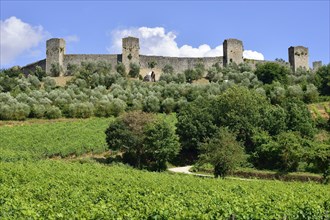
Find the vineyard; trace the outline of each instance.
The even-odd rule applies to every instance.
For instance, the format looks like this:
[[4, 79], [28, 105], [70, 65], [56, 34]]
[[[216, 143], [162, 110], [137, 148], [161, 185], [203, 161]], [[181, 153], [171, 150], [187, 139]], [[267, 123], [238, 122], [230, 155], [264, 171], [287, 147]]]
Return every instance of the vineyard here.
[[13, 126], [9, 122], [0, 126], [0, 148], [1, 152], [0, 157], [0, 161], [32, 160], [57, 156], [62, 157], [73, 155], [80, 155], [87, 152], [98, 153], [104, 152], [107, 147], [105, 141], [105, 136], [104, 132], [112, 118], [93, 118], [89, 119], [79, 119], [55, 122], [49, 121], [46, 123], [38, 123], [38, 120], [34, 123], [29, 123], [29, 121]]
[[124, 166], [108, 166], [86, 161], [84, 163], [59, 161], [41, 161], [33, 162], [7, 162], [1, 164], [0, 184], [0, 190], [2, 194], [0, 201], [0, 219], [38, 219], [42, 218], [51, 219], [63, 218], [68, 219], [97, 219], [105, 216], [109, 219], [227, 219], [232, 216], [238, 219], [326, 219], [327, 212], [330, 208], [330, 191], [328, 186], [312, 183], [286, 183], [275, 181], [249, 181], [210, 179], [203, 179], [189, 176], [154, 173], [134, 170]]
[[104, 130], [113, 119], [93, 119], [38, 123], [7, 124], [0, 126], [0, 147], [1, 153], [0, 170], [0, 219], [99, 219], [105, 217], [109, 219], [226, 219], [230, 218], [243, 219], [323, 219], [329, 218], [330, 202], [330, 186], [322, 184], [257, 180], [204, 179], [190, 176], [168, 173], [158, 173], [135, 170], [127, 166], [110, 164], [106, 165], [87, 158], [78, 160], [50, 160], [46, 158], [56, 155], [64, 157], [73, 154], [77, 155], [89, 152], [102, 152], [106, 149]]

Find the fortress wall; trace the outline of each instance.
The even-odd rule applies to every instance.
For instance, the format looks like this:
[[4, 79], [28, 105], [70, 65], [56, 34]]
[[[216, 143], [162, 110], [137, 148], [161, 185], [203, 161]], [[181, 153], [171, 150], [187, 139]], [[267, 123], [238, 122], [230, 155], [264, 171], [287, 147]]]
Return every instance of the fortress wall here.
[[68, 54], [64, 56], [64, 60], [63, 64], [65, 71], [66, 69], [66, 68], [69, 63], [72, 64], [80, 65], [82, 61], [83, 62], [91, 62], [96, 63], [101, 61], [106, 63], [111, 64], [113, 70], [114, 70], [116, 65], [117, 65], [117, 62], [121, 60], [121, 55], [117, 54]]
[[22, 70], [25, 75], [27, 75], [31, 72], [34, 72], [36, 68], [36, 66], [40, 66], [41, 68], [45, 70], [46, 68], [46, 59], [44, 59], [39, 61], [38, 61], [27, 65], [23, 67], [22, 66]]
[[252, 69], [255, 69], [257, 64], [262, 63], [268, 62], [272, 62], [273, 61], [260, 60], [246, 59], [245, 57], [244, 62], [244, 63], [249, 65]]
[[219, 63], [220, 66], [223, 66], [223, 57], [202, 57], [200, 58], [176, 57], [153, 56], [140, 55], [140, 64], [141, 68], [146, 69], [148, 68], [148, 63], [155, 61], [158, 64], [154, 67], [161, 70], [165, 65], [169, 65], [173, 67], [175, 71], [175, 72], [179, 73], [182, 72], [187, 69], [193, 69], [195, 65], [199, 63], [203, 63], [204, 64], [206, 69], [210, 68], [213, 64]]

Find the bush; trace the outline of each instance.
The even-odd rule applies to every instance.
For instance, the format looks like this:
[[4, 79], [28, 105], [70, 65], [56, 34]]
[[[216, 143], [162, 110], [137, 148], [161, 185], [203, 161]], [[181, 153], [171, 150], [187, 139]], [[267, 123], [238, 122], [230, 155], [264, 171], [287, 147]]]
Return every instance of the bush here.
[[135, 78], [139, 76], [140, 72], [140, 67], [139, 65], [134, 63], [130, 63], [130, 67], [129, 76]]
[[0, 119], [5, 120], [24, 120], [29, 116], [30, 112], [30, 107], [27, 105], [23, 103], [20, 103], [15, 100], [13, 100], [13, 102], [7, 104], [3, 103], [0, 102], [1, 103], [0, 108]]
[[78, 118], [88, 118], [92, 116], [93, 114], [94, 108], [92, 104], [88, 102], [84, 103], [77, 103], [71, 104], [69, 105], [68, 114], [69, 117]]
[[61, 117], [62, 115], [61, 111], [58, 107], [54, 106], [47, 106], [46, 109], [45, 113], [45, 117], [48, 119], [56, 119]]
[[28, 82], [32, 85], [30, 87], [34, 89], [40, 89], [41, 85], [40, 81], [39, 81], [38, 77], [34, 76], [29, 76], [28, 78]]
[[43, 80], [41, 79], [47, 76], [46, 74], [46, 71], [41, 67], [40, 66], [36, 66], [35, 71], [31, 74], [34, 75], [39, 79], [39, 81]]
[[167, 99], [163, 100], [162, 105], [162, 111], [168, 114], [174, 111], [175, 105], [176, 104], [174, 99], [172, 98], [165, 98]]
[[202, 77], [197, 74], [199, 73], [195, 71], [197, 70], [191, 69], [187, 69], [189, 70], [185, 70], [184, 73], [186, 80], [186, 82], [191, 83], [195, 80], [199, 79]]
[[107, 117], [111, 116], [112, 112], [111, 111], [111, 102], [107, 100], [102, 100], [98, 101], [95, 105], [95, 108], [94, 112], [95, 116], [100, 117]]
[[51, 64], [51, 68], [50, 70], [51, 76], [56, 77], [60, 76], [62, 74], [63, 70], [62, 66], [59, 65], [59, 63], [53, 63]]
[[152, 95], [151, 96], [147, 96], [144, 100], [143, 106], [143, 110], [146, 112], [155, 112], [153, 113], [159, 112], [160, 108], [160, 102], [158, 98], [156, 96]]
[[78, 65], [69, 63], [67, 66], [67, 70], [65, 74], [66, 76], [70, 76], [77, 75], [79, 73], [79, 69]]
[[126, 69], [124, 64], [120, 62], [120, 63], [117, 64], [115, 68], [116, 68], [117, 73], [119, 73], [122, 77], [126, 77], [127, 76]]
[[127, 108], [126, 102], [118, 98], [114, 98], [111, 102], [109, 108], [110, 106], [110, 111], [111, 115], [115, 116], [119, 116], [121, 113], [125, 112], [126, 106]]
[[33, 118], [43, 118], [45, 114], [46, 110], [45, 106], [43, 105], [38, 104], [34, 104], [31, 108], [30, 117]]
[[159, 81], [164, 81], [168, 83], [172, 82], [177, 83], [185, 83], [186, 81], [185, 75], [181, 73], [177, 74], [162, 74], [159, 79]]
[[314, 84], [309, 84], [306, 86], [306, 90], [304, 95], [304, 99], [305, 103], [310, 103], [317, 102], [319, 97], [319, 94], [317, 88]]
[[162, 68], [162, 72], [165, 74], [173, 74], [174, 73], [174, 69], [173, 66], [167, 64]]
[[44, 87], [46, 91], [49, 91], [55, 88], [56, 86], [56, 84], [55, 80], [50, 77], [45, 77], [44, 79], [43, 77]]

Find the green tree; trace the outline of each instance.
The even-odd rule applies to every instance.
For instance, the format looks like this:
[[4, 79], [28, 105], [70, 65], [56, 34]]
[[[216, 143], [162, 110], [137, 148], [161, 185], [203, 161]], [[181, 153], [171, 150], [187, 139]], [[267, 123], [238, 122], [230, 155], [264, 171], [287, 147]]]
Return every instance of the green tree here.
[[255, 131], [260, 127], [261, 127], [264, 120], [265, 110], [270, 104], [265, 98], [257, 92], [243, 87], [234, 87], [227, 90], [221, 95], [213, 101], [211, 105], [209, 110], [212, 114], [215, 120], [215, 124], [218, 126], [224, 126], [228, 127], [231, 131], [237, 134], [238, 140], [243, 142], [246, 148], [246, 151], [249, 152], [253, 151], [252, 138]]
[[311, 152], [309, 152], [308, 157], [309, 162], [311, 162], [313, 163], [315, 167], [317, 172], [319, 172], [323, 174], [323, 178], [325, 183], [328, 183], [330, 179], [329, 180], [330, 174], [330, 149], [329, 144], [330, 146], [330, 140], [328, 140], [328, 143], [323, 144], [319, 143], [315, 143]]
[[157, 118], [156, 114], [140, 112], [129, 112], [121, 116], [111, 123], [106, 131], [106, 141], [110, 150], [119, 151], [123, 154], [123, 160], [128, 163], [140, 169], [145, 168], [153, 170], [162, 170], [166, 169], [166, 162], [177, 154], [180, 149], [177, 135], [175, 133], [175, 127], [167, 120], [163, 118]]
[[211, 106], [211, 102], [206, 99], [200, 98], [193, 102], [182, 106], [180, 110], [177, 114], [178, 121], [177, 126], [177, 132], [180, 138], [180, 141], [183, 149], [181, 153], [186, 159], [194, 161], [197, 157], [199, 153], [199, 146], [205, 139], [213, 136], [217, 129], [216, 125], [214, 123], [214, 118], [209, 109]]
[[220, 128], [218, 132], [212, 138], [207, 140], [206, 142], [201, 145], [201, 154], [199, 157], [199, 163], [210, 163], [214, 168], [214, 174], [216, 178], [220, 176], [224, 178], [228, 173], [232, 171], [244, 161], [245, 156], [244, 151], [239, 142], [236, 141], [235, 135], [231, 133], [228, 129], [224, 128]]
[[151, 170], [162, 171], [167, 169], [166, 162], [173, 158], [179, 153], [180, 149], [179, 139], [175, 132], [176, 126], [166, 121], [162, 118], [158, 118], [155, 121], [147, 125], [144, 132], [145, 136], [144, 145], [146, 149], [147, 158], [151, 161], [148, 166]]
[[299, 134], [300, 133], [289, 131], [285, 131], [273, 137], [269, 136], [266, 132], [261, 132], [257, 135], [254, 136], [254, 142], [258, 143], [254, 153], [253, 152], [254, 163], [258, 168], [267, 169], [275, 169], [286, 172], [293, 171], [297, 171], [298, 166], [300, 161], [302, 161], [304, 153], [303, 142], [304, 141]]
[[330, 64], [326, 65], [325, 65], [319, 68], [316, 73], [317, 77], [318, 84], [318, 88], [322, 96], [323, 95], [330, 95]]
[[274, 82], [272, 81], [277, 81], [286, 84], [288, 80], [288, 75], [290, 74], [290, 70], [287, 66], [274, 62], [268, 62], [264, 63], [257, 65], [255, 73], [260, 81], [261, 81], [266, 84], [270, 84]]
[[287, 99], [283, 102], [282, 106], [286, 111], [287, 118], [286, 116], [287, 129], [292, 131], [296, 131], [300, 132], [301, 135], [304, 136], [312, 138], [314, 135], [316, 130], [315, 129], [315, 124], [311, 116], [311, 114], [307, 107], [307, 105], [300, 100], [294, 99]]

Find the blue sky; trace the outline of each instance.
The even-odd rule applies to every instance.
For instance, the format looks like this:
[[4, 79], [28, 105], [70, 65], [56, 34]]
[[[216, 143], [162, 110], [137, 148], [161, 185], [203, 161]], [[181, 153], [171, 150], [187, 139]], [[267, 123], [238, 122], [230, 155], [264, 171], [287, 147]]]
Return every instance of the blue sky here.
[[210, 56], [221, 55], [223, 40], [227, 38], [236, 38], [243, 41], [245, 51], [244, 57], [269, 60], [280, 58], [288, 60], [288, 47], [301, 45], [309, 48], [310, 62], [320, 60], [325, 64], [329, 64], [330, 44], [330, 28], [329, 19], [330, 9], [329, 0], [323, 1], [178, 1], [163, 1], [159, 2], [145, 1], [7, 1], [1, 0], [1, 33], [0, 37], [1, 49], [1, 68], [5, 68], [15, 65], [23, 65], [45, 58], [45, 41], [52, 37], [64, 37], [67, 42], [67, 53], [89, 53], [93, 54], [120, 53], [120, 38], [129, 35], [140, 37], [141, 45], [141, 53], [172, 56]]

